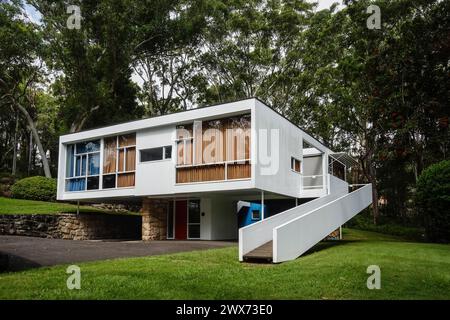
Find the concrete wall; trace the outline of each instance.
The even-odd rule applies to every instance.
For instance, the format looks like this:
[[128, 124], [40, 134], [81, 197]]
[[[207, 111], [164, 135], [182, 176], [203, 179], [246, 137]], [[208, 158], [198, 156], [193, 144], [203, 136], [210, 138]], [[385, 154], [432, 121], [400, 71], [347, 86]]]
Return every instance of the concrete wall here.
[[[293, 197], [300, 197], [301, 175], [295, 172], [291, 169], [291, 157], [294, 157], [302, 161], [303, 135], [301, 130], [284, 118], [278, 115], [272, 110], [258, 102], [255, 108], [255, 122], [254, 120], [255, 131], [254, 135], [256, 139], [252, 139], [257, 142], [258, 156], [256, 165], [255, 180], [255, 184], [256, 188]], [[274, 164], [272, 172], [268, 169], [269, 167], [264, 160], [265, 152], [261, 152], [265, 148], [275, 154], [279, 155], [278, 159], [274, 158]], [[267, 148], [262, 135], [262, 130], [266, 130], [267, 134], [267, 140], [271, 141], [271, 129], [277, 135], [278, 139], [274, 139], [276, 143], [272, 146], [269, 141]]]

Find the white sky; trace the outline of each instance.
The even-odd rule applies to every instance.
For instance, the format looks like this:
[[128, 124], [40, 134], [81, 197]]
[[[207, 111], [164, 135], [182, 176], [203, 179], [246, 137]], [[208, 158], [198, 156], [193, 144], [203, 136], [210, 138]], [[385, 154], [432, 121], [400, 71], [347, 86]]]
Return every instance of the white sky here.
[[[342, 0], [305, 0], [312, 3], [313, 3], [317, 2], [318, 4], [317, 10], [328, 9], [334, 2], [339, 3], [340, 7], [342, 7]], [[25, 4], [25, 10], [27, 15], [30, 20], [38, 24], [41, 18], [41, 17], [40, 13], [36, 11], [33, 7], [27, 4]]]
[[314, 2], [318, 2], [318, 5], [317, 10], [327, 9], [330, 8], [331, 5], [336, 2], [337, 4], [338, 2], [341, 8], [342, 6], [342, 0], [307, 0], [307, 1], [312, 3]]

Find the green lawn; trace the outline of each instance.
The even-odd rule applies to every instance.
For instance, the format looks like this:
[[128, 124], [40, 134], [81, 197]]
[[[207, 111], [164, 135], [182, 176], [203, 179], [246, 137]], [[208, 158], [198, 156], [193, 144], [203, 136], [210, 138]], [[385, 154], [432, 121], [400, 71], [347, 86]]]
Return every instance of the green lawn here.
[[[77, 213], [77, 206], [70, 204], [55, 202], [34, 201], [30, 200], [14, 199], [10, 198], [0, 197], [0, 214], [46, 214], [69, 213]], [[96, 208], [88, 206], [80, 206], [80, 212], [85, 213], [114, 213], [114, 211], [107, 210], [103, 210]]]
[[[58, 266], [0, 275], [0, 299], [450, 299], [450, 245], [405, 242], [398, 238], [363, 231], [345, 230], [346, 241], [331, 243], [322, 243], [310, 253], [296, 260], [276, 265], [239, 263], [237, 259], [237, 247], [140, 258], [123, 259], [86, 263], [80, 263], [82, 280], [80, 290], [67, 290], [66, 285], [66, 266]], [[368, 265], [380, 265], [381, 271], [381, 290], [368, 290], [366, 286], [367, 277], [366, 270]]]

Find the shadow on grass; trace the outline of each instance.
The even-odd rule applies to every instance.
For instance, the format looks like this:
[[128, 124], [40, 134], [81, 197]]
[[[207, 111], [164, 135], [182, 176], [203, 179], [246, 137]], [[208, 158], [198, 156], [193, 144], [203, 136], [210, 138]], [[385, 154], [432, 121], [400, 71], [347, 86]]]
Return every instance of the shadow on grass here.
[[31, 260], [26, 259], [22, 257], [8, 253], [0, 251], [0, 273], [5, 272], [13, 272], [26, 270], [28, 269], [41, 267], [42, 265], [39, 264]]
[[360, 240], [329, 240], [325, 241], [322, 241], [317, 244], [300, 256], [302, 257], [318, 252], [334, 247], [345, 245], [350, 243], [354, 243], [362, 241]]

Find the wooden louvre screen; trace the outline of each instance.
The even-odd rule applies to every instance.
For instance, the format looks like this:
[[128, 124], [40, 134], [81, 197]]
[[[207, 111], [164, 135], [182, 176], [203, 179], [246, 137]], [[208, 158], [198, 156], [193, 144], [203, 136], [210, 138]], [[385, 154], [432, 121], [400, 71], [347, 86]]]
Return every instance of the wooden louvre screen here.
[[181, 131], [176, 133], [178, 138], [177, 145], [177, 165], [182, 167], [177, 168], [176, 183], [183, 183], [209, 181], [216, 181], [232, 179], [241, 179], [251, 177], [250, 151], [251, 137], [250, 115], [237, 116], [239, 117], [219, 119], [201, 122], [197, 121], [192, 125], [188, 126], [184, 125], [177, 128], [186, 130], [182, 136]]
[[181, 168], [177, 168], [177, 176], [176, 174], [177, 183], [184, 183], [195, 182], [210, 181], [225, 180], [225, 166], [221, 164], [217, 165], [210, 165], [189, 167]]
[[135, 173], [122, 173], [118, 174], [117, 182], [117, 186], [120, 187], [130, 187], [135, 185]]

